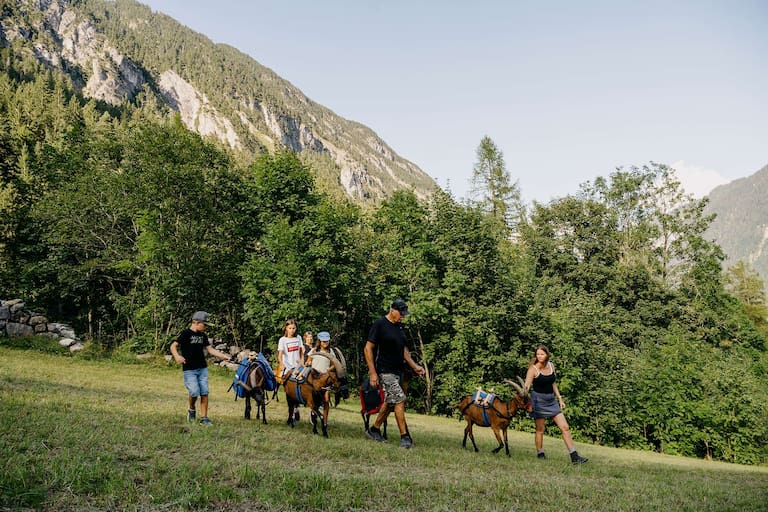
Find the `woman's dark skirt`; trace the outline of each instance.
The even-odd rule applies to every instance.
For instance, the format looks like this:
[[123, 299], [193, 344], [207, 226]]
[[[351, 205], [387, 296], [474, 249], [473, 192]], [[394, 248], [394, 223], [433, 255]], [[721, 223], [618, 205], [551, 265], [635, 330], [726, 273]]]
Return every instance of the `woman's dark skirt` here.
[[562, 411], [559, 405], [559, 403], [554, 393], [538, 393], [534, 391], [531, 391], [531, 402], [533, 406], [533, 410], [530, 414], [530, 417], [534, 419], [547, 418], [552, 418], [561, 413]]

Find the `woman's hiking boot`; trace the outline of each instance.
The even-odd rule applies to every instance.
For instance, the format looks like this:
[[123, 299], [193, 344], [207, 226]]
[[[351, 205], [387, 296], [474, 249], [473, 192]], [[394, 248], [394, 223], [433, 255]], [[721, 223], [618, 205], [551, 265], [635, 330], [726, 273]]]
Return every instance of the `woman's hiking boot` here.
[[575, 465], [584, 463], [588, 461], [589, 459], [580, 455], [579, 455], [577, 451], [575, 451], [570, 453], [571, 462]]

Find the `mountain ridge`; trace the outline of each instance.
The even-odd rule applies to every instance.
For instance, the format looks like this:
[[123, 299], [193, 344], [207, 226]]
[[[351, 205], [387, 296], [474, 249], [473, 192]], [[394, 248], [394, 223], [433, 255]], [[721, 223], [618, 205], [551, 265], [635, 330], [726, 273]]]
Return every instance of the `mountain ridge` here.
[[84, 96], [117, 106], [124, 102], [155, 102], [168, 113], [177, 113], [188, 128], [204, 136], [213, 137], [233, 150], [250, 156], [284, 147], [308, 157], [325, 169], [327, 180], [355, 200], [365, 202], [381, 200], [402, 189], [412, 190], [421, 198], [427, 197], [438, 188], [436, 182], [415, 164], [399, 156], [372, 130], [358, 122], [347, 120], [309, 98], [289, 82], [241, 51], [229, 45], [212, 42], [209, 38], [186, 27], [170, 17], [132, 0], [20, 0], [15, 7], [5, 3], [0, 21], [0, 44], [20, 46], [50, 68], [68, 74]]
[[768, 210], [765, 199], [768, 195], [768, 164], [750, 176], [737, 179], [729, 183], [718, 186], [708, 194], [709, 202], [704, 212], [718, 214], [706, 233], [707, 238], [716, 240], [727, 256], [725, 266], [731, 266], [741, 260], [756, 271], [764, 282], [768, 279]]

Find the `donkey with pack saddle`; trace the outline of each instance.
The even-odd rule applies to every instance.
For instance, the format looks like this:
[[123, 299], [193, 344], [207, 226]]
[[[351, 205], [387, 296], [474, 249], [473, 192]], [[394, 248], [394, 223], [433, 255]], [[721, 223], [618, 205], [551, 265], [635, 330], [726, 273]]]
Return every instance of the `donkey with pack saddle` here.
[[266, 393], [277, 389], [277, 380], [268, 361], [262, 354], [251, 351], [247, 356], [243, 358], [238, 367], [230, 389], [235, 390], [235, 398], [245, 398], [244, 419], [251, 420], [251, 399], [256, 403], [256, 419], [263, 418], [263, 424], [267, 424], [266, 415]]
[[510, 456], [507, 433], [507, 429], [511, 420], [518, 410], [524, 410], [529, 413], [533, 410], [529, 395], [524, 388], [524, 381], [518, 376], [519, 384], [507, 379], [505, 382], [511, 385], [516, 391], [511, 400], [503, 401], [493, 394], [480, 390], [472, 395], [465, 396], [454, 408], [460, 411], [467, 423], [464, 432], [462, 446], [466, 448], [467, 436], [471, 439], [475, 452], [479, 451], [476, 445], [473, 433], [473, 425], [484, 427], [491, 427], [498, 443], [498, 447], [491, 451], [497, 454], [503, 446], [506, 451], [506, 456]]
[[321, 416], [320, 407], [322, 407], [322, 432], [324, 437], [328, 437], [328, 418], [330, 406], [329, 392], [333, 390], [337, 391], [346, 375], [346, 368], [335, 358], [316, 353], [315, 358], [328, 358], [329, 362], [327, 370], [322, 372], [314, 368], [299, 367], [290, 376], [283, 379], [283, 387], [288, 404], [288, 417], [287, 424], [294, 428], [296, 421], [293, 413], [298, 405], [303, 405], [310, 409], [310, 417], [313, 427], [313, 434], [318, 434], [317, 423]]

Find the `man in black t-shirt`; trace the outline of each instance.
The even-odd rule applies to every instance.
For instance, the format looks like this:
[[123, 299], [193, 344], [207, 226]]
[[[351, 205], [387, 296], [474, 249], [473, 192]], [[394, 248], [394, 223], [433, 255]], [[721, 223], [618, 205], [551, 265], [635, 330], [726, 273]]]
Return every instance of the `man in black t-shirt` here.
[[399, 381], [407, 363], [417, 375], [424, 375], [425, 370], [413, 361], [406, 343], [407, 339], [401, 321], [409, 313], [406, 302], [398, 299], [393, 302], [387, 314], [376, 321], [370, 329], [367, 342], [364, 350], [365, 358], [369, 371], [370, 384], [374, 388], [381, 384], [384, 390], [385, 401], [373, 425], [366, 433], [371, 439], [381, 442], [385, 441], [379, 429], [393, 409], [401, 436], [401, 448], [411, 448], [413, 444], [405, 418], [405, 404], [406, 396]]

